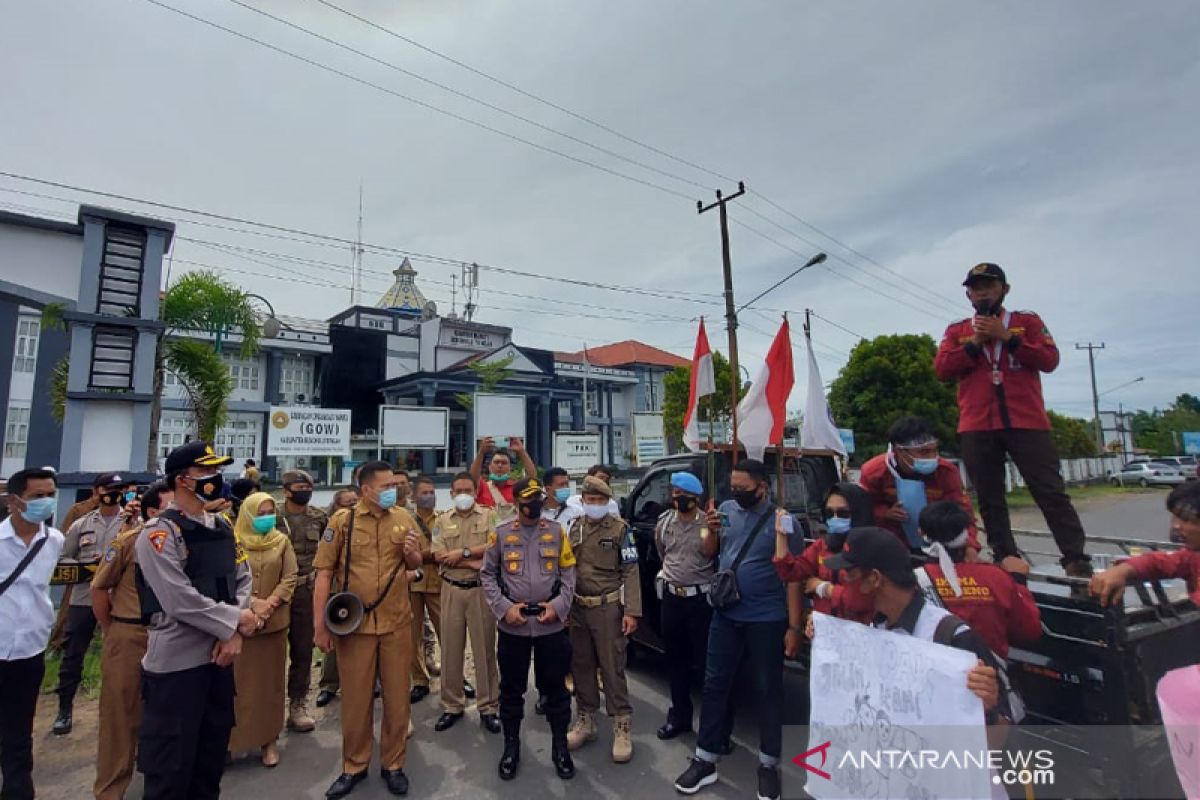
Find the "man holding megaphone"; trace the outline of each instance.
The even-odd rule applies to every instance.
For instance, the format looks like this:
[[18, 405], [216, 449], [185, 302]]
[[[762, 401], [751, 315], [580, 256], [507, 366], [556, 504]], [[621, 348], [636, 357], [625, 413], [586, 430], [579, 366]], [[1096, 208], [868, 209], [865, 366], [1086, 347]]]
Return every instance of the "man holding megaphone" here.
[[385, 461], [365, 463], [359, 474], [361, 500], [353, 507], [335, 512], [321, 538], [313, 564], [317, 574], [314, 590], [314, 641], [325, 653], [335, 648], [342, 690], [343, 763], [341, 773], [325, 794], [329, 799], [347, 796], [367, 775], [373, 747], [373, 691], [377, 676], [381, 683], [383, 707], [380, 756], [383, 777], [391, 794], [406, 795], [409, 781], [403, 770], [410, 713], [410, 664], [414, 647], [410, 627], [412, 617], [406, 571], [417, 569], [422, 562], [416, 522], [397, 502], [398, 476]]

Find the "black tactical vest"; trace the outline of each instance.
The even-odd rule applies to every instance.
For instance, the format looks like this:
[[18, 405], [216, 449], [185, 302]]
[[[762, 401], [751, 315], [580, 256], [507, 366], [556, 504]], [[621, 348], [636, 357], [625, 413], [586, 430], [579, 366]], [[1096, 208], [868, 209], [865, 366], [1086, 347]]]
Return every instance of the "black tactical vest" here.
[[[160, 513], [159, 518], [167, 520], [179, 529], [188, 551], [184, 571], [193, 587], [201, 594], [219, 603], [238, 605], [236, 593], [238, 550], [235, 534], [227, 521], [221, 517], [216, 517], [216, 528], [209, 528], [190, 518], [175, 508]], [[164, 610], [152, 589], [146, 582], [139, 566], [135, 575], [144, 624], [148, 624], [151, 616]]]

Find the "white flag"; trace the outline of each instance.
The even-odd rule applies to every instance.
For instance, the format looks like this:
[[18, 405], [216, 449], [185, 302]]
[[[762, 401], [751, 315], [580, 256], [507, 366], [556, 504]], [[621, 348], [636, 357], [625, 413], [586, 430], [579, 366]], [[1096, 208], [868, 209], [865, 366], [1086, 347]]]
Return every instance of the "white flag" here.
[[702, 397], [715, 393], [715, 381], [712, 355], [710, 349], [703, 318], [701, 318], [691, 369], [689, 399], [684, 421], [684, 444], [693, 452], [700, 449], [699, 411], [698, 404]]
[[824, 391], [821, 377], [812, 347], [811, 336], [806, 334], [806, 342], [809, 368], [805, 410], [801, 431], [801, 447], [807, 449], [822, 449], [835, 451], [846, 457], [846, 449], [831, 414]]

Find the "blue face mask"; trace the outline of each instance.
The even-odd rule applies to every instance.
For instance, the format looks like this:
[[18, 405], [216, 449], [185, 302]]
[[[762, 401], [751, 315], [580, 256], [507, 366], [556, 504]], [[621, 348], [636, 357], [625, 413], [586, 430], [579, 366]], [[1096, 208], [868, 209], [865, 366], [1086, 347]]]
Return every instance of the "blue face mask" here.
[[571, 489], [567, 487], [555, 489], [555, 499], [560, 503], [564, 503], [571, 497], [572, 493]]
[[26, 508], [20, 512], [23, 519], [27, 522], [35, 524], [43, 522], [53, 516], [56, 510], [57, 504], [57, 500], [55, 496], [38, 498], [25, 501]]
[[131, 490], [125, 493], [125, 502], [128, 503], [136, 500], [138, 496], [136, 491]]
[[835, 517], [830, 517], [825, 520], [826, 526], [830, 534], [841, 535], [847, 534], [851, 528], [851, 520], [847, 518]]
[[378, 503], [381, 508], [385, 510], [392, 508], [396, 504], [398, 495], [396, 487], [382, 490], [379, 494]]
[[259, 534], [265, 535], [271, 531], [274, 527], [276, 522], [276, 518], [275, 514], [266, 514], [257, 516], [253, 520], [253, 528]]
[[914, 472], [920, 475], [931, 475], [936, 471], [939, 462], [938, 458], [930, 458], [926, 459], [914, 459], [913, 464], [913, 468]]

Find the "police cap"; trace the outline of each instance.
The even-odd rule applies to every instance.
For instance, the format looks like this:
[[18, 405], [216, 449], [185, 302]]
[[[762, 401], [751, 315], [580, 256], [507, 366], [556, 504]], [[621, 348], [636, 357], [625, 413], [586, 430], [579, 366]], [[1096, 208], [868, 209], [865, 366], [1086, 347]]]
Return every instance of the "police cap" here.
[[289, 470], [284, 472], [281, 477], [281, 485], [287, 487], [294, 484], [305, 483], [312, 485], [314, 482], [312, 478], [306, 471], [298, 470]]
[[185, 444], [170, 452], [166, 459], [165, 469], [168, 474], [180, 472], [192, 466], [213, 467], [225, 466], [233, 462], [232, 457], [217, 455], [210, 444], [197, 440]]
[[597, 495], [601, 495], [607, 498], [613, 498], [612, 489], [605, 481], [595, 476], [588, 476], [583, 479], [581, 490], [581, 495], [586, 495], [590, 494]]
[[514, 501], [518, 503], [531, 500], [545, 496], [544, 488], [539, 480], [535, 477], [528, 477], [519, 481], [514, 485], [513, 494]]

